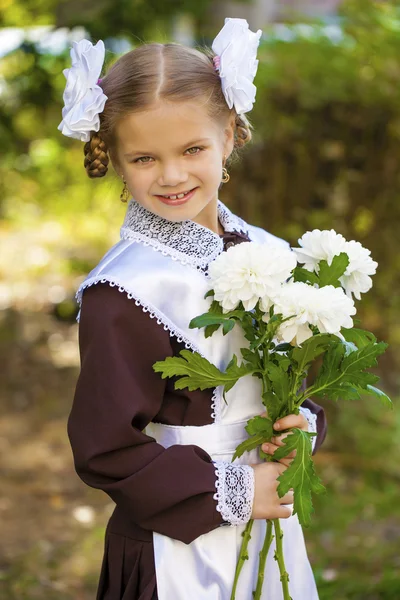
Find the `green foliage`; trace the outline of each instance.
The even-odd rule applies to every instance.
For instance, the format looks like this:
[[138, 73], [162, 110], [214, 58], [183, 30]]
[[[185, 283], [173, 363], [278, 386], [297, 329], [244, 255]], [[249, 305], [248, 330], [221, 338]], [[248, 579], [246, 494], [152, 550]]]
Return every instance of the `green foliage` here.
[[70, 0], [66, 2], [59, 0], [15, 0], [11, 3], [6, 3], [0, 14], [0, 26], [25, 27], [29, 25], [51, 25], [70, 28], [78, 26], [85, 27], [96, 39], [101, 38], [118, 37], [122, 35], [138, 39], [142, 39], [156, 32], [159, 25], [166, 25], [169, 32], [173, 18], [179, 16], [183, 13], [189, 14], [201, 21], [205, 19], [211, 0], [204, 0], [200, 3], [193, 0], [170, 0], [166, 2], [159, 0], [115, 0], [111, 2], [103, 2], [93, 3], [88, 0]]
[[[221, 306], [218, 301], [213, 301], [210, 306], [209, 311], [192, 319], [189, 324], [189, 328], [193, 329], [196, 328], [205, 328], [205, 338], [212, 336], [214, 332], [218, 330], [222, 324], [222, 331], [224, 336], [231, 331], [235, 324], [235, 319], [240, 318], [240, 313], [237, 311], [232, 311], [224, 314]], [[210, 290], [205, 296], [206, 298], [214, 292]]]
[[273, 426], [274, 421], [269, 418], [262, 417], [258, 415], [249, 420], [249, 421], [245, 428], [250, 437], [244, 441], [237, 447], [234, 455], [232, 461], [241, 456], [247, 451], [248, 452], [260, 446], [263, 442], [268, 441], [272, 438], [274, 433]]
[[375, 389], [373, 385], [378, 381], [379, 377], [365, 370], [377, 366], [377, 357], [384, 353], [387, 347], [387, 343], [369, 343], [358, 349], [348, 352], [348, 345], [338, 342], [330, 345], [324, 356], [322, 366], [312, 387], [307, 390], [309, 395], [324, 397], [336, 400], [341, 399], [353, 400], [363, 395], [373, 395], [382, 400], [384, 404], [391, 405], [391, 401], [386, 394]]
[[304, 375], [316, 358], [325, 352], [332, 339], [331, 334], [319, 334], [310, 338], [303, 343], [302, 346], [293, 348], [291, 354], [292, 359], [296, 362], [300, 373], [304, 373]]
[[347, 253], [342, 253], [333, 257], [331, 265], [325, 260], [319, 261], [319, 273], [311, 272], [301, 267], [296, 267], [294, 270], [293, 276], [294, 281], [298, 281], [313, 284], [311, 285], [317, 284], [320, 288], [328, 285], [332, 285], [335, 287], [340, 287], [339, 279], [344, 274], [349, 263], [349, 259]]
[[156, 362], [153, 366], [154, 371], [160, 373], [163, 379], [168, 377], [181, 376], [175, 383], [175, 389], [183, 389], [187, 387], [190, 391], [198, 389], [202, 390], [215, 387], [220, 385], [224, 385], [224, 393], [229, 391], [235, 384], [239, 378], [251, 372], [245, 363], [238, 365], [236, 356], [233, 356], [224, 373], [198, 353], [187, 350], [182, 350], [179, 357], [169, 357], [162, 361]]
[[331, 265], [328, 265], [327, 261], [324, 260], [320, 262], [319, 267], [319, 279], [318, 283], [320, 288], [321, 287], [332, 285], [335, 287], [340, 287], [339, 279], [344, 273], [350, 262], [348, 257], [346, 253], [341, 253], [333, 258]]
[[274, 453], [273, 457], [278, 460], [283, 458], [296, 449], [296, 455], [288, 467], [278, 478], [280, 482], [277, 490], [280, 497], [283, 497], [290, 489], [294, 490], [294, 508], [293, 513], [298, 515], [299, 520], [302, 525], [308, 527], [311, 521], [311, 515], [313, 511], [312, 498], [311, 493], [319, 494], [326, 491], [315, 471], [314, 464], [311, 456], [312, 452], [311, 439], [317, 434], [305, 432], [299, 429], [292, 429], [290, 433], [283, 440], [284, 445], [278, 448]]

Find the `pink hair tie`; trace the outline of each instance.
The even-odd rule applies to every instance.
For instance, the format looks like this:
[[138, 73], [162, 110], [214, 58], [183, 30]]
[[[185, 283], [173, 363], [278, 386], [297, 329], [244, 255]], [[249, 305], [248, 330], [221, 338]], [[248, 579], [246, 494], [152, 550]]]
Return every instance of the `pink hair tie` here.
[[102, 79], [103, 78], [99, 78], [97, 82], [97, 86], [98, 85], [101, 83]]
[[219, 56], [215, 56], [213, 59], [213, 62], [215, 70], [218, 71], [220, 70], [220, 58]]

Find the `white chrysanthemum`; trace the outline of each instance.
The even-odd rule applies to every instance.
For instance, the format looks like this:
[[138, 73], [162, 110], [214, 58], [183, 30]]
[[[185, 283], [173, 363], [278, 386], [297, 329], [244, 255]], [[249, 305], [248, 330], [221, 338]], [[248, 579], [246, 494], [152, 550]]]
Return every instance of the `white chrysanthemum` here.
[[343, 252], [347, 254], [349, 258], [349, 264], [343, 276], [339, 279], [347, 295], [351, 297], [353, 293], [356, 299], [360, 300], [360, 294], [368, 291], [372, 286], [372, 281], [370, 275], [375, 274], [378, 263], [372, 260], [370, 251], [362, 246], [359, 242], [352, 240], [347, 242], [341, 234], [337, 234], [334, 230], [322, 230], [316, 229], [310, 232], [307, 232], [298, 240], [301, 248], [293, 248], [299, 263], [304, 263], [304, 267], [310, 271], [319, 272], [319, 261], [326, 260], [329, 266], [332, 262], [333, 258]]
[[345, 249], [350, 261], [344, 275], [339, 279], [348, 296], [354, 295], [356, 299], [360, 300], [360, 294], [368, 292], [372, 285], [371, 275], [375, 274], [378, 263], [371, 258], [370, 251], [362, 246], [359, 242], [353, 240], [345, 243]]
[[278, 245], [262, 244], [254, 242], [243, 242], [220, 254], [209, 266], [209, 274], [214, 292], [214, 299], [221, 303], [224, 313], [235, 309], [241, 300], [246, 311], [252, 310], [260, 298], [275, 294], [278, 287], [289, 278], [296, 265], [296, 257], [289, 247]]
[[[294, 316], [281, 325], [277, 333], [278, 340], [300, 345], [313, 335], [310, 325], [316, 326], [320, 333], [327, 333], [338, 334], [342, 327], [349, 328], [353, 327], [353, 321], [351, 317], [356, 311], [353, 300], [347, 296], [342, 289], [331, 286], [326, 286], [322, 288], [317, 288], [302, 282], [291, 282], [282, 285], [280, 292], [275, 298], [274, 309], [275, 314], [282, 314], [284, 318]], [[268, 316], [264, 315], [263, 320], [268, 321]]]
[[308, 270], [318, 272], [319, 261], [326, 260], [330, 266], [334, 257], [345, 251], [346, 239], [340, 234], [336, 233], [333, 229], [329, 230], [322, 230], [316, 229], [310, 232], [306, 232], [298, 241], [301, 248], [293, 248], [299, 263], [304, 263], [304, 267]]

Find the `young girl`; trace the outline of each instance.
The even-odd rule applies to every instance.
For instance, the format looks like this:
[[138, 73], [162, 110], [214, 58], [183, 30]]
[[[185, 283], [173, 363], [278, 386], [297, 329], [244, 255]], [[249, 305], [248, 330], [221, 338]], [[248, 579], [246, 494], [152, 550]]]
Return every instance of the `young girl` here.
[[[239, 580], [237, 600], [252, 599], [266, 519], [282, 518], [284, 549], [292, 600], [316, 600], [318, 596], [297, 516], [292, 516], [292, 491], [280, 499], [277, 494], [277, 477], [286, 469], [293, 456], [276, 463], [261, 462], [256, 450], [231, 463], [235, 447], [247, 437], [244, 427], [249, 417], [263, 413], [259, 380], [250, 376], [240, 379], [223, 402], [220, 388], [201, 391], [174, 390], [174, 380], [163, 380], [151, 365], [188, 348], [201, 353], [222, 369], [247, 341], [236, 327], [225, 337], [218, 332], [206, 340], [203, 330], [189, 330], [189, 320], [208, 309], [204, 294], [209, 289], [207, 269], [210, 262], [232, 245], [252, 241], [287, 244], [236, 216], [217, 198], [220, 185], [230, 179], [225, 166], [228, 157], [252, 138], [245, 113], [252, 109], [255, 96], [256, 53], [261, 32], [252, 33], [244, 19], [227, 19], [211, 50], [200, 51], [175, 44], [146, 44], [124, 55], [98, 80], [104, 60], [104, 44], [100, 41], [94, 46], [86, 40], [73, 44], [72, 67], [64, 72], [67, 79], [62, 122], [59, 127], [63, 134], [85, 142], [85, 168], [90, 178], [105, 176], [110, 161], [124, 183], [123, 200], [131, 197], [121, 231], [121, 241], [111, 248], [79, 288], [81, 370], [67, 427], [78, 475], [87, 485], [104, 490], [117, 504], [106, 528], [104, 556], [97, 596], [97, 600], [229, 600], [244, 526], [251, 518], [255, 519], [247, 560]], [[314, 453], [325, 437], [325, 421], [323, 409], [309, 400], [298, 415], [290, 415], [276, 423], [277, 436], [263, 450], [272, 454], [283, 439], [277, 433], [295, 427], [317, 431]], [[280, 600], [282, 595], [273, 542], [267, 561], [263, 600]]]

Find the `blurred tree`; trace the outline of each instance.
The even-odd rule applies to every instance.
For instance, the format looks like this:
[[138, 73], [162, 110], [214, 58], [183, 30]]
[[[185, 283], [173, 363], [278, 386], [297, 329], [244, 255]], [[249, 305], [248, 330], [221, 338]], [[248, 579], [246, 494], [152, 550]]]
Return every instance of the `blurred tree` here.
[[[161, 25], [164, 34], [168, 36], [171, 24], [176, 16], [186, 13], [192, 15], [195, 21], [197, 33], [201, 35], [206, 31], [207, 24], [212, 14], [210, 9], [217, 3], [211, 0], [203, 0], [199, 2], [195, 0], [159, 0], [99, 0], [94, 3], [89, 0], [16, 0], [9, 2], [5, 0], [0, 13], [0, 27], [23, 27], [46, 24], [53, 25], [57, 28], [64, 27], [70, 28], [80, 26], [88, 30], [95, 39], [121, 36], [143, 40]], [[245, 2], [250, 0], [241, 0]]]

